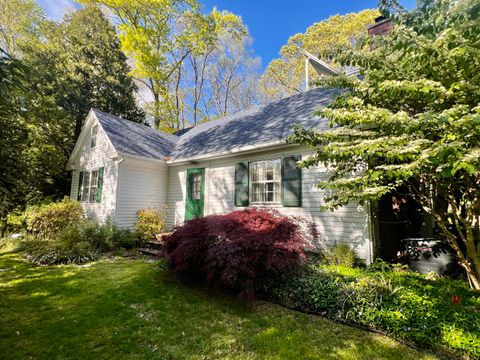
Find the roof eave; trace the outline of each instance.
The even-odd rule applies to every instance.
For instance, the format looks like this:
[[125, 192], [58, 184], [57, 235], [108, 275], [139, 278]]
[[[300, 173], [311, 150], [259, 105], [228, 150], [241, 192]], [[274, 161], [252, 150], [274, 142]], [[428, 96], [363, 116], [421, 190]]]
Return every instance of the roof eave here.
[[224, 151], [215, 153], [211, 153], [188, 157], [171, 159], [166, 161], [167, 165], [176, 165], [186, 163], [196, 162], [216, 159], [223, 158], [235, 155], [242, 153], [252, 153], [267, 150], [271, 148], [278, 148], [298, 146], [298, 144], [291, 144], [286, 142], [286, 140], [277, 140], [270, 142], [266, 143], [262, 143], [262, 145], [250, 145], [239, 147]]

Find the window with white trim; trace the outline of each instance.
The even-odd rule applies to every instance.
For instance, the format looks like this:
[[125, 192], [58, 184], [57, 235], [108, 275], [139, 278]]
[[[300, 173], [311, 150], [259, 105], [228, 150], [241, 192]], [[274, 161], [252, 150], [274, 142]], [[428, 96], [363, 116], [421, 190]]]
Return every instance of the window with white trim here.
[[96, 170], [97, 171], [92, 171], [90, 177], [90, 187], [89, 202], [94, 202], [96, 201], [96, 197], [98, 184], [98, 171]]
[[87, 202], [89, 200], [89, 196], [90, 178], [90, 173], [88, 172], [84, 172], [83, 176], [82, 193], [82, 197], [81, 201], [83, 202]]
[[97, 141], [98, 125], [94, 125], [92, 128], [91, 133], [90, 144], [90, 148], [95, 148], [96, 146]]
[[250, 203], [255, 204], [271, 204], [280, 203], [281, 175], [281, 159], [272, 159], [270, 160], [258, 161], [249, 163]]

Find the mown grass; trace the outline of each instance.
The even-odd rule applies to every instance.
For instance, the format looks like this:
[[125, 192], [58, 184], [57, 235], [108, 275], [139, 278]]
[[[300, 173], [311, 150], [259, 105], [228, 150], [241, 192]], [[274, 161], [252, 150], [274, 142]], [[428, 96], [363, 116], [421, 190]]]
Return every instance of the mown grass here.
[[139, 259], [105, 259], [83, 267], [74, 265], [42, 267], [32, 265], [22, 260], [15, 252], [0, 250], [0, 358], [13, 359], [272, 359], [434, 359], [432, 355], [421, 353], [386, 337], [339, 324], [320, 317], [303, 314], [261, 301], [248, 305], [226, 296], [185, 285], [152, 262]]

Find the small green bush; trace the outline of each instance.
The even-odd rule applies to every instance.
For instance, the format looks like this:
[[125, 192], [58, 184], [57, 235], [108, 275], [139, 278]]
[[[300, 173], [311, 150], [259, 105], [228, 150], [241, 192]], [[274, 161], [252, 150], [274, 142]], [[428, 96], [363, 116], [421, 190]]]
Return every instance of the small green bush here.
[[138, 220], [135, 225], [135, 229], [141, 241], [148, 241], [152, 239], [155, 234], [162, 233], [165, 228], [165, 221], [166, 209], [150, 208], [146, 209], [142, 209], [137, 211]]
[[108, 252], [113, 251], [119, 248], [130, 249], [135, 246], [136, 238], [135, 234], [127, 229], [120, 229], [109, 220], [102, 224], [101, 224], [96, 221], [88, 221], [81, 224], [79, 228], [82, 238], [90, 243], [96, 249], [101, 252]]
[[[24, 241], [20, 249], [26, 256], [28, 260], [35, 264], [42, 265], [67, 264], [74, 263], [79, 264], [92, 261], [98, 258], [99, 254], [88, 241], [82, 241], [77, 228], [71, 227], [63, 233], [64, 238], [60, 241], [56, 240], [41, 240], [29, 238]], [[64, 241], [68, 238], [71, 241]]]
[[[480, 293], [470, 290], [465, 282], [443, 278], [432, 279], [424, 275], [402, 270], [394, 266], [390, 271], [383, 266], [381, 270], [354, 268], [313, 264], [309, 264], [299, 272], [287, 274], [270, 281], [263, 289], [265, 297], [291, 308], [317, 313], [342, 321], [360, 325], [388, 333], [396, 337], [405, 339], [435, 349], [441, 349], [474, 358], [480, 358]], [[459, 297], [459, 302], [452, 301], [453, 297]]]
[[9, 213], [6, 218], [5, 231], [6, 234], [8, 234], [24, 232], [26, 227], [25, 220], [25, 213], [17, 209]]
[[26, 222], [28, 232], [37, 239], [52, 239], [69, 226], [80, 223], [83, 218], [83, 210], [80, 203], [66, 198], [59, 202], [38, 206], [32, 207], [26, 211]]
[[66, 227], [63, 231], [59, 232], [54, 239], [47, 240], [30, 235], [22, 244], [21, 250], [32, 263], [49, 265], [54, 264], [82, 263], [94, 260], [103, 253], [110, 252], [117, 252], [122, 249], [132, 249], [135, 245], [136, 239], [136, 235], [128, 230], [120, 229], [108, 220], [105, 224], [101, 224], [96, 221], [86, 221]]
[[353, 267], [357, 263], [358, 259], [354, 250], [347, 244], [336, 244], [326, 250], [324, 254], [325, 260], [328, 265], [337, 265], [349, 267]]

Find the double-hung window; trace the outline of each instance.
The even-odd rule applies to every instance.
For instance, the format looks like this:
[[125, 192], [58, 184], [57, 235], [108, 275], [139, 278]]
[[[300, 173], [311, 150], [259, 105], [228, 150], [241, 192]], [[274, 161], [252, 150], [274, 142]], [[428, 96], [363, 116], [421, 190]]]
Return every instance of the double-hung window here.
[[98, 183], [98, 171], [93, 171], [91, 172], [90, 181], [89, 198], [89, 202], [95, 202], [96, 200], [97, 189]]
[[253, 204], [271, 204], [280, 203], [281, 175], [281, 159], [270, 159], [272, 160], [257, 161], [249, 164], [250, 202]]
[[90, 181], [90, 173], [88, 172], [84, 172], [83, 177], [82, 192], [82, 196], [81, 201], [83, 202], [87, 202], [89, 199]]
[[104, 173], [104, 167], [90, 172], [82, 171], [79, 174], [79, 182], [77, 200], [84, 202], [88, 202], [92, 203], [95, 202], [100, 203], [102, 198], [103, 179]]

